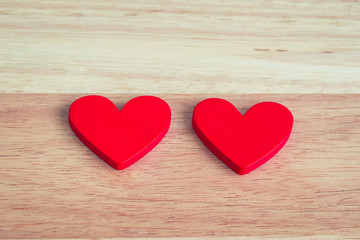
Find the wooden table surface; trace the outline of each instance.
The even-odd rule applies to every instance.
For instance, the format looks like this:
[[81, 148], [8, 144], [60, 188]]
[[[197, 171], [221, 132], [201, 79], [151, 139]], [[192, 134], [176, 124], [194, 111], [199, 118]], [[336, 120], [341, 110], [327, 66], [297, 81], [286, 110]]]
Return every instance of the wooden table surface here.
[[[22, 239], [87, 238], [95, 239], [126, 238], [144, 239], [161, 237], [177, 239], [221, 238], [234, 239], [360, 239], [360, 6], [360, 1], [323, 1], [238, 1], [234, 0], [174, 1], [74, 1], [66, 0], [0, 1], [0, 239]], [[172, 124], [167, 135], [157, 147], [137, 163], [123, 171], [113, 170], [83, 145], [72, 132], [67, 123], [69, 105], [78, 98], [88, 94], [98, 94], [108, 97], [120, 108], [131, 98], [143, 94], [159, 96], [168, 102], [173, 112]], [[284, 104], [293, 112], [295, 119], [293, 132], [288, 143], [272, 160], [248, 175], [240, 176], [234, 173], [207, 150], [191, 129], [192, 108], [201, 100], [209, 97], [220, 97], [230, 100], [243, 113], [254, 104], [263, 101], [274, 101]]]

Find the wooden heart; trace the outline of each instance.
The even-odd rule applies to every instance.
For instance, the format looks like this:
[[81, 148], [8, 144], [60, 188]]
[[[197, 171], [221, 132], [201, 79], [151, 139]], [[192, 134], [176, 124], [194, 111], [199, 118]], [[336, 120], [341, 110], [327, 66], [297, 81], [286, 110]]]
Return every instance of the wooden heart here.
[[229, 102], [225, 100], [216, 98], [211, 98], [202, 101], [194, 108], [193, 115], [193, 127], [197, 135], [207, 147], [213, 153], [229, 167], [238, 174], [246, 174], [260, 166], [270, 159], [282, 148], [289, 138], [293, 124], [293, 117], [290, 111], [284, 106], [280, 104], [272, 102], [265, 102], [257, 104], [252, 107], [243, 115]]
[[143, 96], [137, 97], [131, 100], [119, 111], [115, 105], [108, 99], [101, 96], [92, 95], [83, 97], [73, 102], [69, 110], [69, 122], [72, 129], [78, 138], [92, 151], [112, 167], [119, 170], [125, 169], [137, 161], [149, 152], [160, 142], [167, 132], [169, 128], [171, 120], [171, 112], [170, 108], [166, 102], [159, 98], [151, 96]]

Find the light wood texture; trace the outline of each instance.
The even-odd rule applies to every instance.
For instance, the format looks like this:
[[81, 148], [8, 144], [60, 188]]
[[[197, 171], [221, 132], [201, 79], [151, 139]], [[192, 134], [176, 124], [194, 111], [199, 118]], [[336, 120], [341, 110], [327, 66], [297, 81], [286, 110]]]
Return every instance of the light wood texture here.
[[13, 1], [0, 0], [0, 92], [7, 93], [17, 92], [36, 93], [80, 92], [125, 93], [308, 93], [360, 93], [360, 1], [321, 0], [291, 1], [278, 0], [270, 1], [205, 0], [201, 1], [114, 1], [110, 0], [100, 1], [91, 0], [81, 1], [68, 0], [56, 1], [51, 0]]
[[[52, 238], [173, 237], [213, 237], [238, 236], [261, 239], [269, 237], [286, 238], [305, 235], [307, 239], [336, 239], [355, 238], [360, 236], [359, 214], [360, 210], [360, 134], [359, 121], [360, 95], [273, 95], [261, 94], [239, 95], [215, 95], [229, 100], [243, 112], [256, 103], [263, 101], [277, 101], [287, 106], [293, 113], [295, 120], [293, 132], [288, 143], [272, 160], [248, 175], [240, 176], [234, 173], [208, 151], [194, 133], [191, 125], [192, 109], [200, 100], [214, 95], [158, 95], [169, 103], [173, 112], [172, 124], [167, 135], [157, 147], [140, 161], [124, 171], [116, 171], [103, 162], [79, 141], [68, 126], [68, 106], [81, 95], [77, 94], [1, 94], [0, 99], [0, 217], [0, 238]], [[136, 95], [107, 94], [109, 98], [119, 107]]]

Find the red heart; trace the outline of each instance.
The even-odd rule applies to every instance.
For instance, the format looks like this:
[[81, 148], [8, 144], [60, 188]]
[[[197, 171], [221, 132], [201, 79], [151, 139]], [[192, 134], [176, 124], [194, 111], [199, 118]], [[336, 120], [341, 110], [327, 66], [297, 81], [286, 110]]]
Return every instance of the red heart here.
[[119, 111], [115, 105], [108, 99], [104, 97], [91, 95], [83, 97], [73, 102], [69, 110], [69, 122], [72, 129], [81, 141], [91, 150], [112, 167], [119, 170], [125, 169], [137, 161], [149, 152], [160, 142], [167, 132], [169, 128], [171, 119], [171, 112], [170, 108], [166, 102], [159, 98], [151, 96], [143, 96], [137, 97], [131, 100]]
[[290, 111], [284, 106], [280, 104], [272, 102], [265, 102], [257, 104], [250, 108], [244, 116], [229, 102], [225, 100], [216, 98], [212, 98], [201, 101], [195, 108], [193, 114], [193, 127], [196, 133], [205, 145], [221, 160], [234, 171], [239, 174], [246, 174], [260, 166], [270, 159], [282, 148], [289, 138], [293, 124], [293, 117]]

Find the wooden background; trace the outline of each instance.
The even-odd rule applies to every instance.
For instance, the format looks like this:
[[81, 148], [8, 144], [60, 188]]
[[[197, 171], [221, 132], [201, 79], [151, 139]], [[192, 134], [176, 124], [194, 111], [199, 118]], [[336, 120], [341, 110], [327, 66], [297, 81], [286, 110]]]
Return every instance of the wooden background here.
[[[360, 1], [324, 1], [217, 1], [213, 0], [193, 1], [10, 1], [0, 0], [0, 239], [33, 238], [42, 239], [65, 238], [130, 238], [143, 239], [163, 237], [178, 239], [218, 238], [261, 239], [360, 239]], [[133, 97], [143, 94], [151, 94], [161, 97], [169, 103], [173, 113], [172, 124], [166, 137], [154, 150], [137, 163], [123, 171], [115, 171], [92, 153], [75, 137], [67, 123], [68, 106], [76, 99], [87, 94], [99, 94], [107, 97], [120, 107]], [[289, 141], [281, 151], [269, 162], [248, 175], [240, 176], [232, 172], [206, 149], [191, 129], [192, 110], [196, 103], [207, 97], [220, 97], [230, 100], [243, 112], [256, 103], [263, 101], [276, 101], [285, 105], [293, 112], [295, 119], [294, 129]]]

